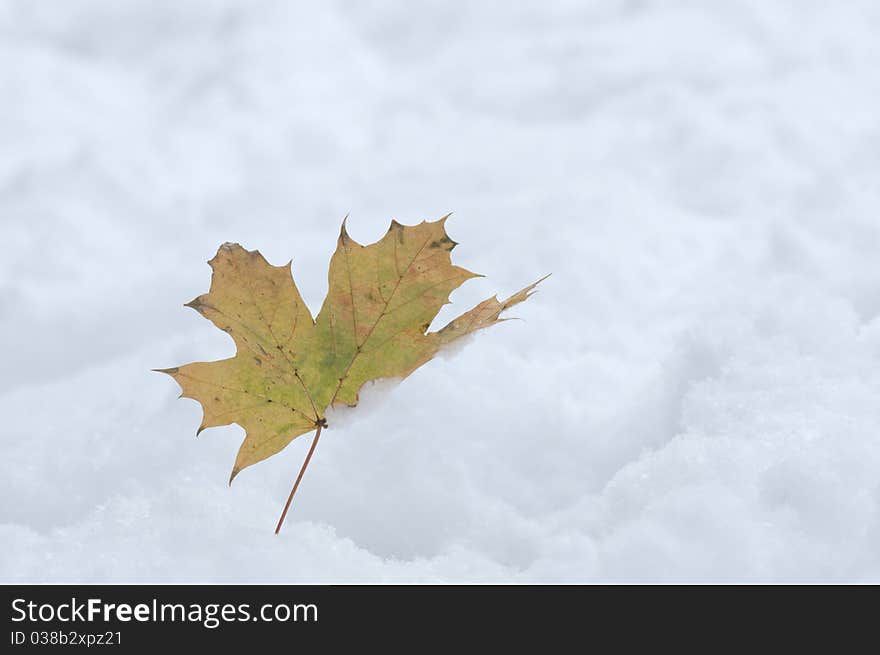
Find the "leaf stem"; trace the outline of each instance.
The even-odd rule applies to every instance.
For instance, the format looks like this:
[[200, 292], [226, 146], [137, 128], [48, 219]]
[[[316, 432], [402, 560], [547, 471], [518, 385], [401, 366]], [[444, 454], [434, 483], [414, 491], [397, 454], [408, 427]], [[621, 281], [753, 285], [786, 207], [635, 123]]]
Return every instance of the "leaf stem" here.
[[294, 496], [312, 456], [318, 442], [322, 428], [322, 424], [318, 423], [317, 430], [315, 436], [302, 466], [290, 492], [282, 513], [275, 529], [275, 534], [279, 533], [285, 519]]

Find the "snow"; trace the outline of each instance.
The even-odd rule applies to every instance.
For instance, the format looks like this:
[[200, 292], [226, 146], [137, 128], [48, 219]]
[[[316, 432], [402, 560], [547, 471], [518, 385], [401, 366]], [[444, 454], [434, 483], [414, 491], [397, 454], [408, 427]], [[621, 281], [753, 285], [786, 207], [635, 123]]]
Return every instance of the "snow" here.
[[[880, 581], [880, 54], [880, 8], [875, 2], [692, 1], [331, 3], [82, 0], [60, 3], [0, 0], [0, 412], [0, 582], [575, 582], [602, 581]], [[550, 271], [538, 294], [511, 312], [520, 318], [481, 334], [453, 357], [436, 359], [324, 433], [281, 536], [271, 530], [310, 442], [306, 437], [226, 484], [242, 431], [234, 425], [194, 437], [201, 410], [169, 378], [149, 370], [232, 354], [230, 339], [182, 304], [209, 288], [208, 260], [226, 240], [257, 248], [276, 266], [288, 262], [312, 311], [319, 309], [341, 219], [361, 243], [380, 238], [392, 217], [410, 224], [448, 213], [456, 263], [486, 275], [457, 290], [437, 325], [497, 292], [502, 298]]]

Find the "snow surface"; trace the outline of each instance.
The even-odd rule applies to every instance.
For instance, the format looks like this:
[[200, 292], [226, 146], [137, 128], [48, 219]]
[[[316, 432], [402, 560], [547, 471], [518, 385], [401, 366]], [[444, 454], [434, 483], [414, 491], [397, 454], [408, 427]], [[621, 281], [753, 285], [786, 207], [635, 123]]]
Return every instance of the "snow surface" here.
[[[880, 6], [877, 2], [649, 1], [496, 3], [406, 2], [313, 3], [146, 0], [141, 2], [0, 0], [0, 418], [0, 581], [549, 582], [602, 581], [880, 581]], [[343, 215], [360, 242], [377, 240], [393, 216], [409, 224], [450, 212], [456, 263], [488, 275], [456, 291], [439, 324], [496, 292], [504, 295], [552, 271], [536, 296], [513, 312], [523, 318], [483, 333], [454, 357], [437, 359], [324, 435], [281, 536], [271, 530], [310, 441], [304, 438], [225, 485], [242, 432], [236, 425], [194, 436], [201, 410], [154, 368], [231, 355], [229, 338], [182, 304], [208, 289], [208, 260], [225, 240], [260, 249], [275, 265], [292, 259], [295, 278], [314, 311], [325, 294], [327, 264]]]

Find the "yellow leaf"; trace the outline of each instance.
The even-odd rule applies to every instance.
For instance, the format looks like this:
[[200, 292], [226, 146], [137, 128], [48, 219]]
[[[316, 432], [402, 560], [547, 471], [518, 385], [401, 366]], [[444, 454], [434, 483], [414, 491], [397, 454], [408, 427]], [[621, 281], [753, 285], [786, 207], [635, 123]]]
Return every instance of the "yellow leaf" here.
[[238, 423], [247, 433], [237, 455], [230, 481], [243, 469], [278, 452], [298, 436], [326, 426], [325, 412], [331, 405], [357, 405], [359, 389], [368, 381], [386, 378], [404, 378], [454, 340], [499, 322], [501, 312], [526, 299], [540, 280], [502, 301], [491, 297], [435, 332], [426, 331], [452, 291], [476, 274], [452, 264], [450, 254], [456, 243], [447, 236], [444, 219], [406, 227], [395, 221], [380, 241], [363, 247], [352, 239], [343, 225], [329, 268], [329, 290], [317, 319], [313, 319], [292, 278], [290, 266], [271, 266], [258, 251], [247, 251], [238, 244], [224, 243], [209, 263], [213, 270], [210, 291], [187, 304], [232, 336], [237, 349], [234, 358], [158, 370], [172, 376], [182, 388], [182, 396], [197, 400], [204, 410], [199, 432], [208, 427]]

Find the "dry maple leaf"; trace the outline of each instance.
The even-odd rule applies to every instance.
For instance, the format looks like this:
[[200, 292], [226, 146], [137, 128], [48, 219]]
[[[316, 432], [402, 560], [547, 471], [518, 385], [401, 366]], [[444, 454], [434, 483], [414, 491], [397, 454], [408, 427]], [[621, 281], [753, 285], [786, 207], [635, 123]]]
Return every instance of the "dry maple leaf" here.
[[344, 220], [336, 249], [329, 266], [329, 289], [317, 319], [313, 319], [292, 278], [290, 266], [271, 266], [258, 251], [249, 251], [234, 243], [223, 244], [209, 263], [213, 270], [210, 291], [187, 304], [234, 338], [236, 356], [215, 362], [200, 362], [159, 370], [172, 376], [182, 388], [181, 396], [198, 400], [204, 412], [197, 434], [206, 428], [237, 423], [246, 431], [229, 482], [243, 469], [280, 451], [299, 435], [317, 432], [276, 529], [277, 534], [326, 421], [325, 411], [333, 405], [357, 405], [359, 389], [368, 381], [386, 378], [405, 378], [450, 342], [500, 321], [500, 313], [528, 297], [540, 280], [500, 302], [496, 297], [485, 300], [438, 331], [427, 333], [428, 327], [455, 288], [477, 275], [452, 264], [450, 254], [455, 245], [443, 227], [447, 218], [406, 227], [394, 220], [382, 240], [364, 247], [347, 235]]

